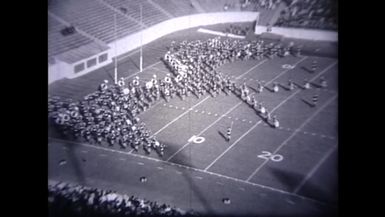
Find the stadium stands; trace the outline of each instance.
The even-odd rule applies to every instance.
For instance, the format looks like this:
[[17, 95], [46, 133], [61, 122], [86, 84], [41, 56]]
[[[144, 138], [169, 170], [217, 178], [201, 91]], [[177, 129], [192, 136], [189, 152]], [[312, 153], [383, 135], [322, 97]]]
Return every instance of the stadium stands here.
[[101, 0], [103, 1], [117, 9], [122, 11], [122, 12], [135, 19], [139, 22], [140, 20], [140, 4], [142, 4], [143, 17], [143, 23], [147, 26], [151, 26], [158, 23], [166, 20], [170, 18], [160, 10], [156, 8], [151, 4], [147, 1], [139, 0]]
[[[220, 0], [216, 1], [204, 0], [197, 0], [202, 7], [206, 12], [223, 12], [224, 10], [224, 6], [227, 5], [234, 5], [238, 3], [238, 1]], [[234, 11], [235, 8], [231, 7], [229, 7], [229, 10]], [[239, 10], [239, 7], [238, 8]]]
[[[336, 11], [337, 7], [331, 0], [308, 0], [304, 1], [288, 0], [220, 0], [216, 1], [202, 0], [51, 0], [48, 5], [49, 23], [49, 46], [48, 53], [49, 63], [52, 67], [57, 59], [67, 63], [66, 69], [61, 70], [73, 69], [81, 61], [85, 62], [97, 55], [103, 55], [107, 49], [114, 47], [111, 43], [119, 39], [128, 40], [127, 36], [133, 35], [139, 31], [173, 18], [204, 13], [230, 11], [228, 12], [255, 11], [260, 12], [258, 26], [294, 27], [333, 30], [337, 29]], [[82, 75], [102, 65], [91, 67], [76, 72], [78, 76]], [[127, 51], [136, 46], [127, 46], [120, 44], [119, 49]], [[62, 33], [64, 28], [72, 31], [64, 31], [70, 33], [66, 37]], [[105, 65], [111, 60], [112, 56], [109, 54]], [[142, 5], [142, 23], [140, 16], [140, 5]], [[278, 6], [284, 4], [283, 10]], [[57, 70], [57, 66], [50, 69]], [[63, 74], [56, 71], [56, 75]], [[115, 27], [115, 14], [116, 16], [116, 30]], [[124, 44], [130, 44], [126, 40]]]
[[275, 26], [289, 27], [306, 28], [316, 29], [333, 30], [338, 30], [337, 19], [337, 12], [338, 2], [333, 0], [311, 0], [303, 1], [289, 0], [287, 2], [288, 6], [282, 13]]
[[[91, 0], [86, 0], [76, 1], [72, 0], [64, 1], [55, 0], [50, 3], [48, 10], [67, 21], [77, 28], [79, 28], [86, 32], [107, 43], [113, 42], [115, 38], [114, 29], [114, 16], [115, 12], [101, 3], [97, 1]], [[117, 38], [121, 38], [128, 35], [140, 30], [140, 25], [126, 17], [121, 14], [117, 14]]]
[[106, 190], [95, 188], [87, 187], [75, 184], [63, 182], [58, 182], [49, 180], [48, 187], [48, 196], [49, 216], [53, 216], [57, 217], [62, 216], [71, 216], [75, 217], [80, 216], [149, 216], [198, 216], [198, 213], [191, 210], [187, 212], [181, 209], [165, 204], [159, 204], [156, 202], [143, 199], [132, 196], [122, 195], [110, 190]]
[[194, 8], [190, 0], [153, 0], [151, 1], [157, 4], [172, 15], [176, 17], [194, 14], [198, 13], [198, 12], [195, 7]]
[[92, 40], [76, 32], [70, 35], [64, 36], [62, 35], [61, 30], [65, 28], [66, 26], [62, 24], [53, 18], [49, 19], [48, 20], [48, 54], [51, 58], [52, 57], [58, 54], [63, 53], [90, 43], [92, 43]]

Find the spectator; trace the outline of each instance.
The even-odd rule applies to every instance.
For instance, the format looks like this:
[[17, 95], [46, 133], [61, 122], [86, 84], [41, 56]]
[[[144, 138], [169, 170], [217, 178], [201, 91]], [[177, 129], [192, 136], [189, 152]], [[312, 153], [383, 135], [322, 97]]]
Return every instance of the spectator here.
[[49, 183], [48, 188], [48, 203], [50, 216], [117, 216], [187, 216], [198, 216], [198, 213], [192, 211], [187, 211], [164, 204], [160, 205], [158, 203], [134, 197], [134, 196], [121, 195], [115, 192], [66, 183], [60, 182], [58, 183]]

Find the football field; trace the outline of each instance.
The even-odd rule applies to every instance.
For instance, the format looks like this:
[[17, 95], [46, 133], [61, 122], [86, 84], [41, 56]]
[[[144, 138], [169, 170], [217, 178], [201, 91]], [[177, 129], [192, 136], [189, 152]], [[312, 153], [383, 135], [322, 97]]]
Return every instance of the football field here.
[[[257, 101], [262, 101], [264, 106], [279, 119], [280, 127], [275, 129], [265, 123], [253, 108], [232, 93], [228, 95], [222, 92], [216, 97], [207, 94], [199, 98], [192, 94], [184, 100], [176, 97], [167, 102], [162, 98], [139, 116], [159, 141], [167, 146], [163, 158], [154, 152], [147, 156], [141, 149], [137, 152], [130, 149], [125, 149], [81, 143], [60, 138], [51, 126], [49, 134], [49, 179], [62, 180], [79, 183], [90, 186], [116, 190], [120, 192], [174, 205], [184, 209], [192, 209], [205, 214], [289, 216], [320, 216], [335, 210], [338, 202], [337, 190], [338, 120], [338, 60], [332, 57], [303, 55], [299, 57], [290, 56], [282, 58], [240, 61], [221, 66], [218, 70], [224, 74], [230, 76], [239, 84], [246, 83]], [[206, 39], [212, 36], [189, 30], [167, 36], [145, 46], [143, 50], [144, 58], [144, 70], [140, 73], [138, 69], [139, 51], [135, 50], [119, 58], [118, 67], [119, 75], [129, 80], [138, 75], [142, 81], [148, 81], [155, 74], [162, 79], [169, 71], [160, 59], [167, 50], [167, 46], [174, 40], [178, 42], [185, 40]], [[113, 80], [113, 63], [94, 72], [72, 80], [64, 79], [49, 86], [49, 94], [79, 99], [95, 90], [103, 79]], [[263, 82], [266, 87], [262, 93], [256, 93], [257, 81]], [[289, 78], [299, 85], [293, 90], [288, 90], [287, 85]], [[322, 76], [329, 82], [327, 88], [320, 88], [318, 85]], [[311, 89], [303, 89], [299, 87], [304, 83], [304, 78], [311, 82]], [[231, 141], [225, 140], [226, 130], [232, 124]], [[319, 63], [317, 69], [313, 74], [310, 70], [313, 59]], [[278, 92], [270, 91], [274, 82], [282, 84]], [[318, 102], [316, 106], [309, 105], [314, 95], [318, 96]], [[149, 180], [144, 184], [138, 180], [144, 175]], [[229, 198], [232, 204], [223, 204], [222, 198]]]

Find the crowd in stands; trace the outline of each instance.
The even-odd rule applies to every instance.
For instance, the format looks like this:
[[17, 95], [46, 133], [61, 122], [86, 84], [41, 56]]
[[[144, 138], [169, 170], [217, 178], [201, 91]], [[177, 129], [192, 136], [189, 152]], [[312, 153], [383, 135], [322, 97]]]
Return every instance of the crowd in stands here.
[[287, 3], [288, 7], [280, 13], [282, 14], [278, 19], [275, 25], [278, 26], [290, 27], [305, 28], [319, 29], [330, 30], [338, 30], [338, 25], [337, 20], [338, 2], [334, 0], [288, 0]]
[[240, 26], [238, 26], [230, 25], [228, 29], [227, 27], [225, 33], [230, 33], [232, 34], [245, 36], [250, 29], [248, 28], [250, 27], [244, 27], [244, 28]]
[[260, 9], [273, 10], [284, 0], [240, 0], [241, 10], [244, 10], [259, 11]]
[[132, 196], [123, 195], [110, 190], [103, 190], [96, 188], [92, 188], [79, 185], [62, 182], [48, 183], [48, 196], [49, 216], [56, 217], [68, 216], [75, 217], [85, 216], [94, 217], [109, 216], [113, 217], [128, 216], [199, 216], [199, 214], [193, 211], [187, 211], [165, 204], [159, 204], [156, 202], [143, 199]]

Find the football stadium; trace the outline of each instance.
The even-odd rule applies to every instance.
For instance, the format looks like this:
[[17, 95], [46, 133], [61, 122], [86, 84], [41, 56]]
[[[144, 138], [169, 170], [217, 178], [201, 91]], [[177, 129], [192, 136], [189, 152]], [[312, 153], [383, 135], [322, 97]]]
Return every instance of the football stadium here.
[[295, 216], [336, 216], [338, 212], [338, 2], [333, 0], [48, 0], [48, 198], [49, 216]]

